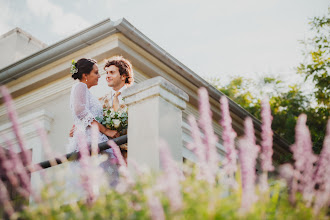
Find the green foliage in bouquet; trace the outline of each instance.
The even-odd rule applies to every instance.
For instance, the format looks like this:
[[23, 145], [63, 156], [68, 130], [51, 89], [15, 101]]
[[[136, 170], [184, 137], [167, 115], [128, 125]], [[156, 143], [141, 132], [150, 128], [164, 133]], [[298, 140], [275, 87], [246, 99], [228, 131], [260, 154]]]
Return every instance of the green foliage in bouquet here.
[[96, 117], [96, 120], [107, 128], [112, 130], [116, 130], [120, 132], [127, 130], [128, 124], [128, 119], [127, 108], [123, 106], [124, 107], [119, 108], [118, 111], [114, 111], [113, 107], [109, 109], [105, 108], [103, 110], [103, 118]]

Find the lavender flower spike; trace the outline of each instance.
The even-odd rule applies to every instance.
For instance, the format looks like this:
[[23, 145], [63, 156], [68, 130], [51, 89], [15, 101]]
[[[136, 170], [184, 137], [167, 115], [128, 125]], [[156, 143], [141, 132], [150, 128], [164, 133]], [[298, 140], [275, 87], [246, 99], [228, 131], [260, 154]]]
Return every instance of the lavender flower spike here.
[[13, 171], [13, 167], [14, 169], [15, 165], [9, 158], [8, 159], [4, 150], [4, 147], [0, 145], [0, 176], [5, 176], [10, 181], [11, 185], [12, 185], [15, 187], [19, 186], [19, 181], [14, 172]]
[[188, 149], [191, 149], [197, 157], [197, 164], [198, 168], [197, 179], [204, 180], [211, 184], [214, 184], [215, 182], [214, 176], [208, 166], [208, 164], [206, 158], [206, 148], [202, 141], [202, 140], [199, 128], [195, 118], [191, 115], [188, 116], [188, 121], [190, 125], [191, 129], [191, 137], [193, 138], [193, 142], [188, 144]]
[[198, 125], [194, 116], [193, 115], [189, 115], [188, 118], [188, 122], [190, 126], [191, 134], [192, 140], [193, 138], [193, 142], [188, 144], [188, 148], [194, 152], [194, 153], [197, 157], [198, 163], [204, 163], [206, 162], [205, 149], [204, 145], [202, 141]]
[[224, 96], [223, 95], [220, 99], [220, 105], [221, 113], [222, 117], [220, 123], [223, 128], [222, 136], [223, 142], [226, 152], [226, 157], [224, 163], [224, 168], [225, 173], [231, 177], [233, 177], [235, 172], [237, 171], [237, 152], [235, 148], [235, 138], [237, 135], [236, 133], [232, 127], [232, 120], [230, 116], [228, 101], [228, 99]]
[[319, 189], [317, 192], [315, 197], [314, 208], [315, 213], [318, 213], [321, 208], [325, 207], [329, 204], [330, 200], [330, 165], [329, 167], [330, 161], [330, 118], [327, 123], [327, 127], [326, 136], [325, 135], [322, 151], [319, 157], [318, 163], [317, 166], [317, 171], [315, 177], [315, 183], [319, 185]]
[[171, 209], [174, 211], [180, 210], [183, 206], [180, 185], [180, 179], [181, 171], [178, 167], [176, 163], [172, 158], [171, 154], [167, 145], [165, 141], [161, 140], [160, 143], [160, 149], [161, 161], [162, 167], [164, 171], [164, 177], [167, 181], [167, 183], [165, 187], [167, 196], [169, 198], [170, 204]]
[[6, 145], [10, 147], [8, 148], [9, 156], [9, 160], [6, 162], [10, 161], [12, 170], [11, 170], [18, 179], [18, 181], [21, 187], [18, 187], [19, 190], [18, 190], [20, 194], [26, 198], [28, 198], [31, 194], [33, 195], [31, 188], [31, 183], [29, 175], [26, 168], [24, 166], [21, 159], [18, 154], [13, 151], [14, 147], [12, 143], [8, 140], [6, 136], [2, 136], [2, 137], [5, 141]]
[[0, 177], [0, 205], [1, 205], [8, 216], [9, 217], [13, 216], [15, 212], [14, 211], [12, 204], [11, 205], [9, 195], [7, 189], [5, 186], [5, 185], [1, 179]]
[[96, 199], [96, 195], [97, 185], [97, 179], [95, 179], [95, 174], [91, 166], [89, 152], [87, 144], [85, 137], [82, 133], [78, 133], [79, 146], [80, 156], [79, 162], [80, 162], [81, 167], [81, 171], [80, 176], [81, 174], [82, 185], [84, 189], [87, 194], [87, 202], [90, 206]]
[[9, 93], [9, 92], [5, 86], [1, 86], [0, 89], [1, 93], [2, 93], [7, 110], [8, 116], [10, 119], [12, 123], [12, 126], [13, 130], [18, 142], [18, 144], [22, 153], [23, 165], [25, 166], [30, 164], [31, 162], [31, 160], [30, 151], [26, 150], [25, 147], [26, 146], [23, 136], [19, 127], [18, 118], [15, 108], [14, 108], [12, 99]]
[[301, 173], [299, 180], [298, 190], [302, 192], [304, 200], [308, 202], [307, 205], [311, 204], [314, 193], [314, 187], [313, 174], [315, 173], [315, 169], [314, 164], [317, 160], [317, 156], [313, 153], [310, 133], [308, 128], [306, 125], [307, 117], [305, 114], [301, 114], [298, 118], [296, 127], [295, 132], [295, 143], [290, 147], [293, 153], [293, 157], [295, 160], [295, 169]]
[[163, 208], [161, 203], [158, 197], [157, 197], [153, 194], [151, 190], [147, 191], [146, 190], [147, 201], [151, 214], [151, 219], [154, 220], [165, 220], [165, 216]]
[[124, 159], [118, 146], [113, 140], [109, 140], [108, 143], [109, 147], [110, 145], [113, 150], [114, 154], [117, 159], [120, 166], [127, 167], [127, 165]]
[[261, 130], [261, 139], [262, 137], [261, 145], [261, 149], [262, 151], [260, 156], [261, 160], [261, 167], [263, 172], [261, 176], [260, 177], [260, 189], [263, 193], [264, 192], [268, 191], [268, 172], [274, 170], [274, 168], [272, 164], [273, 146], [273, 132], [271, 128], [272, 120], [271, 110], [270, 107], [268, 98], [264, 98], [261, 103], [261, 117], [262, 121]]
[[256, 175], [255, 171], [256, 161], [258, 154], [259, 150], [259, 146], [255, 145], [255, 141], [253, 123], [251, 118], [246, 118], [244, 123], [245, 127], [245, 136], [239, 140], [239, 159], [241, 168], [242, 188], [242, 194], [241, 207], [243, 212], [248, 211], [253, 203], [257, 200], [255, 193], [255, 187]]
[[261, 167], [263, 171], [273, 171], [274, 169], [272, 162], [273, 148], [272, 150], [273, 144], [273, 132], [271, 126], [272, 122], [272, 118], [271, 111], [268, 98], [266, 98], [262, 101], [261, 106], [261, 114], [262, 124], [261, 128], [262, 130], [261, 135], [262, 139], [261, 146], [262, 151], [260, 156], [261, 158]]
[[199, 94], [199, 109], [200, 115], [199, 124], [204, 134], [204, 141], [206, 148], [206, 159], [208, 163], [209, 168], [214, 178], [219, 169], [219, 160], [216, 145], [218, 139], [214, 132], [212, 124], [212, 114], [209, 101], [208, 93], [206, 89], [204, 88], [200, 88], [198, 92]]

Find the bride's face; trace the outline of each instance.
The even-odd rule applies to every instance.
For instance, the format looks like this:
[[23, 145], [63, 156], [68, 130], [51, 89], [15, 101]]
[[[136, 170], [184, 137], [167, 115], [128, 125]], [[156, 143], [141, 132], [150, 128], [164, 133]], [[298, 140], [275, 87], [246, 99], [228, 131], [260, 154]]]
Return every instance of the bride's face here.
[[88, 86], [89, 88], [98, 84], [98, 81], [100, 77], [100, 75], [98, 71], [98, 67], [95, 63], [93, 66], [93, 68], [89, 75], [87, 75], [87, 80]]

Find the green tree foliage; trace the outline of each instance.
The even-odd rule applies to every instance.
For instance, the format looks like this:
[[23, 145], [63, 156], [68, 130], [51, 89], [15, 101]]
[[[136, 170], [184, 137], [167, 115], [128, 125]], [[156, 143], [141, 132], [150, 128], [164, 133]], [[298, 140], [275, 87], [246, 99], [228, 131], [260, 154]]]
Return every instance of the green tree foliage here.
[[220, 83], [220, 79], [218, 78], [209, 79], [210, 83], [234, 101], [240, 105], [254, 116], [260, 120], [260, 115], [261, 101], [264, 95], [269, 97], [271, 109], [273, 117], [272, 129], [283, 138], [292, 144], [294, 141], [295, 127], [297, 118], [301, 113], [305, 113], [308, 118], [307, 124], [310, 129], [312, 138], [314, 145], [314, 152], [319, 153], [322, 148], [326, 126], [326, 121], [329, 116], [329, 112], [327, 108], [320, 106], [313, 107], [313, 94], [303, 94], [299, 85], [295, 85], [287, 86], [285, 82], [271, 77], [265, 77], [260, 80], [256, 80], [240, 77], [235, 77], [227, 85], [223, 86]]
[[305, 55], [305, 62], [301, 63], [297, 69], [299, 73], [305, 75], [306, 79], [311, 79], [315, 84], [315, 96], [319, 104], [326, 105], [329, 109], [330, 101], [330, 77], [329, 73], [330, 69], [330, 6], [328, 12], [325, 16], [319, 17], [314, 17], [310, 22], [311, 30], [314, 36], [310, 38], [303, 42], [306, 48]]

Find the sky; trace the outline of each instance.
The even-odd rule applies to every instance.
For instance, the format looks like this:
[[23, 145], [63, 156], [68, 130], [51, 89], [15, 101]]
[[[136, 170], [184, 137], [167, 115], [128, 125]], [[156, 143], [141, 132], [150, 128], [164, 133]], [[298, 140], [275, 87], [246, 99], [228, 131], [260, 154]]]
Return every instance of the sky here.
[[40, 40], [49, 45], [53, 44], [65, 38], [105, 19], [117, 20], [124, 17], [134, 26], [149, 38], [193, 71], [203, 77], [219, 77], [225, 80], [233, 76], [242, 76], [246, 77], [268, 75], [275, 75], [288, 79], [294, 79], [295, 67], [304, 60], [302, 54], [303, 46], [298, 42], [309, 37], [309, 18], [325, 15], [330, 4], [329, 0], [189, 0], [78, 0], [74, 1], [60, 0], [0, 0], [0, 35], [5, 33], [16, 27], [20, 27]]

